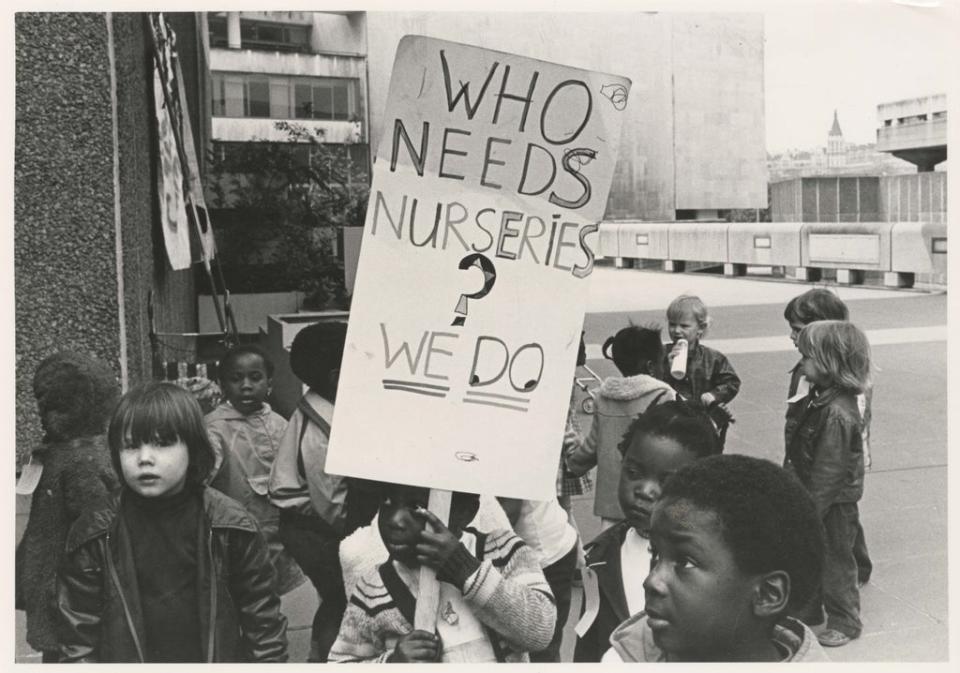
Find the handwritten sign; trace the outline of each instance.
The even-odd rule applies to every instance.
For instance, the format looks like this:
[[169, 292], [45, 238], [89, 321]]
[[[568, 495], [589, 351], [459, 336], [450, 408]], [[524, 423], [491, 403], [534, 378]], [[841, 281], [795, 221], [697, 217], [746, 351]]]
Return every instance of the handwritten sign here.
[[505, 53], [418, 36], [406, 36], [399, 44], [388, 95], [384, 132], [375, 163], [326, 469], [331, 473], [428, 487], [537, 499], [552, 498], [595, 245], [619, 148], [620, 123], [631, 83], [626, 78], [572, 68]]

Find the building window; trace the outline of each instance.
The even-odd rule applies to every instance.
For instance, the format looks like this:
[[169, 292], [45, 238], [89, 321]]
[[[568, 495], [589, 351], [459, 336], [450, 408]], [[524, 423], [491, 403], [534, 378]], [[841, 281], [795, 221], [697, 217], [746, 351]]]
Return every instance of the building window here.
[[310, 41], [310, 26], [271, 23], [245, 20], [241, 20], [241, 42], [242, 48], [279, 51], [300, 52], [309, 51]]
[[225, 16], [216, 16], [212, 14], [208, 14], [208, 30], [210, 46], [224, 48], [228, 47], [227, 26], [227, 22]]
[[227, 117], [249, 117], [256, 118], [333, 120], [348, 121], [359, 117], [358, 90], [359, 80], [343, 78], [289, 77], [213, 72], [212, 77], [212, 116]]

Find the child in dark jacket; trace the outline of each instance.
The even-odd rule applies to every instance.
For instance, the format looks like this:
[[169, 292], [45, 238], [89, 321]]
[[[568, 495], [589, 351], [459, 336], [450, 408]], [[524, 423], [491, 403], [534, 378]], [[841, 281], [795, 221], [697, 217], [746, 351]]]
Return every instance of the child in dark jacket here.
[[660, 494], [663, 480], [678, 468], [693, 461], [719, 452], [718, 440], [709, 419], [702, 413], [681, 402], [671, 401], [654, 407], [635, 419], [618, 447], [622, 458], [618, 499], [627, 519], [603, 532], [586, 547], [586, 567], [584, 577], [585, 604], [593, 601], [588, 597], [592, 594], [598, 602], [598, 611], [593, 615], [583, 617], [576, 627], [578, 635], [574, 657], [574, 662], [598, 662], [609, 647], [609, 636], [619, 624], [644, 608], [643, 578], [650, 562], [649, 543], [650, 513]]
[[[822, 320], [849, 320], [849, 310], [845, 303], [831, 290], [824, 288], [812, 288], [790, 300], [784, 310], [784, 317], [790, 329], [790, 337], [795, 346], [800, 331], [809, 323]], [[862, 585], [868, 583], [872, 574], [873, 564], [868, 551], [862, 526], [858, 526], [854, 552], [858, 569], [858, 584]], [[787, 397], [788, 405], [788, 418], [792, 412], [793, 405], [803, 400], [809, 393], [809, 382], [804, 375], [800, 361], [790, 371], [790, 380]], [[872, 400], [872, 387], [857, 396], [858, 405], [864, 420], [863, 433], [863, 449], [865, 470], [869, 470], [871, 463], [869, 444]]]
[[72, 527], [66, 543], [66, 561], [60, 573], [59, 592], [61, 662], [281, 662], [287, 659], [286, 620], [280, 613], [275, 574], [263, 536], [251, 515], [232, 499], [203, 485], [214, 459], [197, 402], [189, 392], [172, 383], [147, 383], [131, 390], [122, 399], [109, 423], [108, 441], [115, 470], [123, 478], [123, 490], [102, 507], [85, 513]]
[[26, 610], [28, 643], [43, 654], [43, 662], [55, 662], [59, 660], [56, 599], [56, 574], [70, 527], [79, 516], [118, 487], [117, 477], [112, 467], [104, 434], [108, 417], [120, 395], [120, 387], [115, 374], [106, 363], [79, 353], [64, 351], [45, 358], [35, 372], [33, 386], [44, 435], [43, 442], [31, 455], [32, 470], [43, 466], [39, 481], [33, 487], [30, 513], [25, 532], [16, 552], [16, 582], [17, 608]]
[[[672, 387], [681, 399], [695, 406], [704, 408], [716, 425], [723, 445], [726, 428], [732, 419], [726, 406], [739, 392], [741, 381], [726, 356], [718, 351], [700, 343], [710, 325], [711, 320], [705, 305], [698, 296], [682, 295], [672, 301], [667, 310], [668, 332], [673, 344], [664, 361], [664, 371], [669, 373], [664, 378]], [[680, 377], [673, 366], [675, 358], [682, 353], [682, 343], [686, 343], [687, 357], [685, 371]]]
[[[826, 532], [826, 555], [821, 587], [823, 607], [827, 617], [827, 628], [817, 636], [822, 645], [834, 647], [844, 645], [861, 634], [862, 626], [859, 611], [855, 542], [860, 525], [858, 503], [863, 494], [864, 462], [862, 443], [863, 420], [856, 397], [870, 385], [870, 346], [863, 332], [847, 321], [817, 321], [805, 326], [799, 333], [797, 344], [802, 356], [801, 368], [810, 385], [810, 394], [790, 407], [785, 427], [786, 468], [795, 473], [811, 495]], [[819, 623], [818, 615], [810, 617], [804, 614], [809, 623]]]

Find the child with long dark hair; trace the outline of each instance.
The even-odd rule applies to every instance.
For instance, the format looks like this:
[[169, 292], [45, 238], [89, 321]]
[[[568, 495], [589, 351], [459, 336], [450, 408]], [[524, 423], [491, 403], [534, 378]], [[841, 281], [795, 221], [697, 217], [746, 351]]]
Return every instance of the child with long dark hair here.
[[66, 546], [67, 559], [60, 573], [61, 661], [132, 662], [192, 662], [285, 661], [287, 657], [286, 622], [279, 609], [275, 574], [263, 536], [253, 517], [236, 502], [204, 484], [215, 461], [198, 404], [189, 392], [172, 383], [154, 382], [141, 385], [124, 395], [112, 416], [107, 434], [112, 462], [124, 486], [107, 504], [80, 517], [71, 529]]

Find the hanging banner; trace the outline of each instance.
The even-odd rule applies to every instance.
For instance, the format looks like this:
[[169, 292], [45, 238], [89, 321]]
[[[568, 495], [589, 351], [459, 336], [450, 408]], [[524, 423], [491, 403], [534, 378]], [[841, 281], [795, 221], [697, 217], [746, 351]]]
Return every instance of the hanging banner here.
[[155, 23], [151, 21], [154, 35], [155, 52], [153, 62], [153, 87], [159, 146], [158, 156], [159, 160], [158, 181], [161, 226], [168, 258], [173, 269], [180, 270], [190, 268], [191, 260], [189, 225], [183, 191], [183, 173], [173, 126], [175, 120], [166, 102], [172, 89], [171, 40], [161, 14]]
[[631, 82], [627, 78], [567, 67], [516, 55], [418, 36], [401, 39], [394, 64], [362, 242], [326, 470], [331, 473], [428, 487], [536, 499], [555, 496], [555, 480], [599, 223], [603, 215], [619, 146], [620, 128]]

